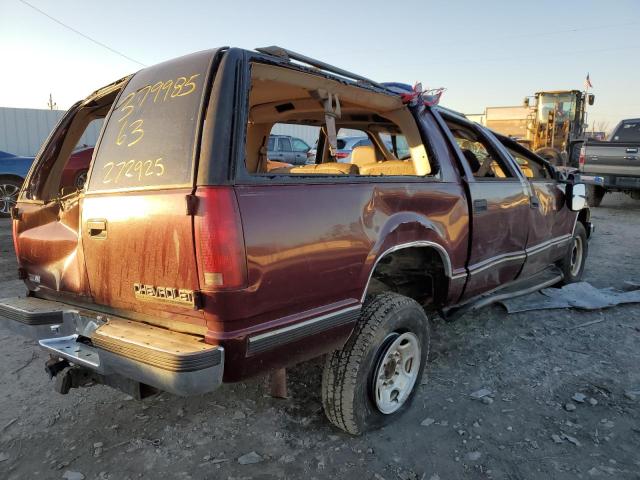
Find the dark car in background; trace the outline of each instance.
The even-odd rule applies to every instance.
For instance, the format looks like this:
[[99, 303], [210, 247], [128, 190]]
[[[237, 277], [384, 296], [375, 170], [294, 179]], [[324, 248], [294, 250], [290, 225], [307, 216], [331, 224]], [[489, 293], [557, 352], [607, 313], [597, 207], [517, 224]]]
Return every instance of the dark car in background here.
[[[354, 135], [352, 136], [342, 136], [337, 138], [337, 151], [335, 157], [337, 162], [342, 163], [352, 163], [352, 153], [355, 148], [363, 146], [372, 146], [373, 144], [367, 136], [363, 135]], [[405, 158], [409, 153], [408, 147], [403, 136], [396, 136], [396, 143], [395, 150], [391, 135], [381, 135], [381, 139], [387, 149], [395, 154], [399, 158]], [[310, 150], [308, 156], [310, 161], [315, 163], [316, 157], [316, 147]]]
[[[11, 216], [11, 208], [15, 205], [19, 191], [35, 157], [19, 156], [6, 152], [0, 151], [0, 218], [5, 218]], [[63, 170], [60, 185], [60, 191], [64, 194], [83, 188], [86, 181], [88, 169], [94, 149], [94, 146], [80, 145], [74, 150]]]
[[305, 165], [308, 161], [308, 154], [312, 148], [308, 144], [301, 139], [296, 137], [285, 135], [270, 135], [268, 142], [268, 159], [274, 161], [286, 163], [293, 165]]
[[66, 189], [74, 190], [83, 188], [86, 182], [88, 169], [94, 149], [94, 147], [88, 147], [84, 145], [80, 147], [72, 154], [63, 171], [61, 182], [61, 186]]
[[18, 156], [4, 151], [0, 151], [0, 217], [10, 217], [11, 208], [15, 205], [19, 191], [35, 157], [28, 157]]
[[351, 154], [354, 148], [361, 146], [372, 145], [371, 141], [368, 137], [364, 136], [350, 136], [348, 137], [339, 137], [337, 140], [337, 144], [338, 150], [336, 153], [336, 161], [342, 163], [351, 163]]

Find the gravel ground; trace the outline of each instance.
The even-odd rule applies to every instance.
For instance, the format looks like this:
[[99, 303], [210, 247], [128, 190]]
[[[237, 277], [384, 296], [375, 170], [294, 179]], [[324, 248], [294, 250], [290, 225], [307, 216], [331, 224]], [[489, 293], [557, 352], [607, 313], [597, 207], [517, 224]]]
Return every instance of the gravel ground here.
[[[322, 361], [307, 363], [289, 370], [290, 399], [276, 400], [265, 395], [264, 378], [223, 387], [214, 393], [184, 400], [164, 393], [138, 403], [107, 387], [73, 390], [66, 397], [55, 393], [43, 370], [44, 355], [30, 342], [15, 337], [0, 326], [0, 478], [105, 479], [150, 478], [275, 478], [448, 479], [564, 479], [585, 478], [640, 479], [640, 391], [640, 371], [640, 305], [628, 305], [595, 312], [556, 310], [507, 315], [501, 306], [493, 306], [449, 324], [434, 318], [432, 355], [412, 410], [393, 425], [355, 439], [333, 428], [323, 417], [319, 389]], [[597, 230], [591, 241], [585, 279], [597, 286], [624, 287], [625, 280], [640, 281], [640, 255], [636, 252], [640, 230], [640, 204], [620, 195], [607, 195], [601, 207], [592, 211]], [[13, 280], [15, 269], [9, 221], [0, 221], [0, 287], [5, 297], [24, 291], [20, 282]], [[474, 400], [470, 394], [484, 388], [492, 392], [483, 399]]]

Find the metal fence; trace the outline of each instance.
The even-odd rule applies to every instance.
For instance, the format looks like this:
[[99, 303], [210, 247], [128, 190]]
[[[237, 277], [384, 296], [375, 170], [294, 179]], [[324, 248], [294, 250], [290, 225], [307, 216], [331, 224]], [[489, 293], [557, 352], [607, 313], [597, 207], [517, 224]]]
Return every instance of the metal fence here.
[[[0, 107], [0, 150], [22, 156], [34, 156], [59, 120], [66, 112], [59, 110], [47, 110]], [[80, 140], [80, 144], [95, 145], [101, 126], [101, 121], [96, 121], [91, 123]]]

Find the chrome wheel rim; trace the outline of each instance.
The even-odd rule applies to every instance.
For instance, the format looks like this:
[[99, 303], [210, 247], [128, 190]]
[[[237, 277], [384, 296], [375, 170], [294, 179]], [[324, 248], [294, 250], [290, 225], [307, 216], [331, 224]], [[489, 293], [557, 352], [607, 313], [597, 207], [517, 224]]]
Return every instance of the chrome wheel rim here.
[[75, 185], [76, 188], [80, 190], [84, 188], [87, 178], [87, 171], [84, 171], [79, 174], [76, 178]]
[[12, 207], [16, 204], [19, 191], [19, 187], [13, 184], [3, 183], [5, 184], [0, 184], [0, 212], [4, 214], [10, 214]]
[[571, 253], [570, 270], [572, 276], [577, 276], [581, 268], [582, 263], [583, 251], [583, 245], [581, 237], [577, 236], [578, 237], [574, 237], [574, 240]]
[[375, 372], [374, 397], [376, 407], [384, 414], [391, 414], [399, 410], [409, 397], [415, 385], [420, 367], [421, 357], [420, 343], [416, 335], [409, 331], [398, 336], [391, 342], [382, 342], [389, 344], [383, 354]]

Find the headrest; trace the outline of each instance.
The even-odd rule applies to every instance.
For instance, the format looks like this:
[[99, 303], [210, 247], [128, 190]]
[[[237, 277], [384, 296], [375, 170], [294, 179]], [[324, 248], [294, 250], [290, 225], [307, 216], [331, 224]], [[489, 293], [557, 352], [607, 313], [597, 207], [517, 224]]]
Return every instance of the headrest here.
[[375, 150], [374, 146], [370, 145], [366, 145], [362, 146], [359, 146], [353, 149], [351, 155], [351, 163], [358, 166], [358, 167], [376, 162], [376, 157]]

